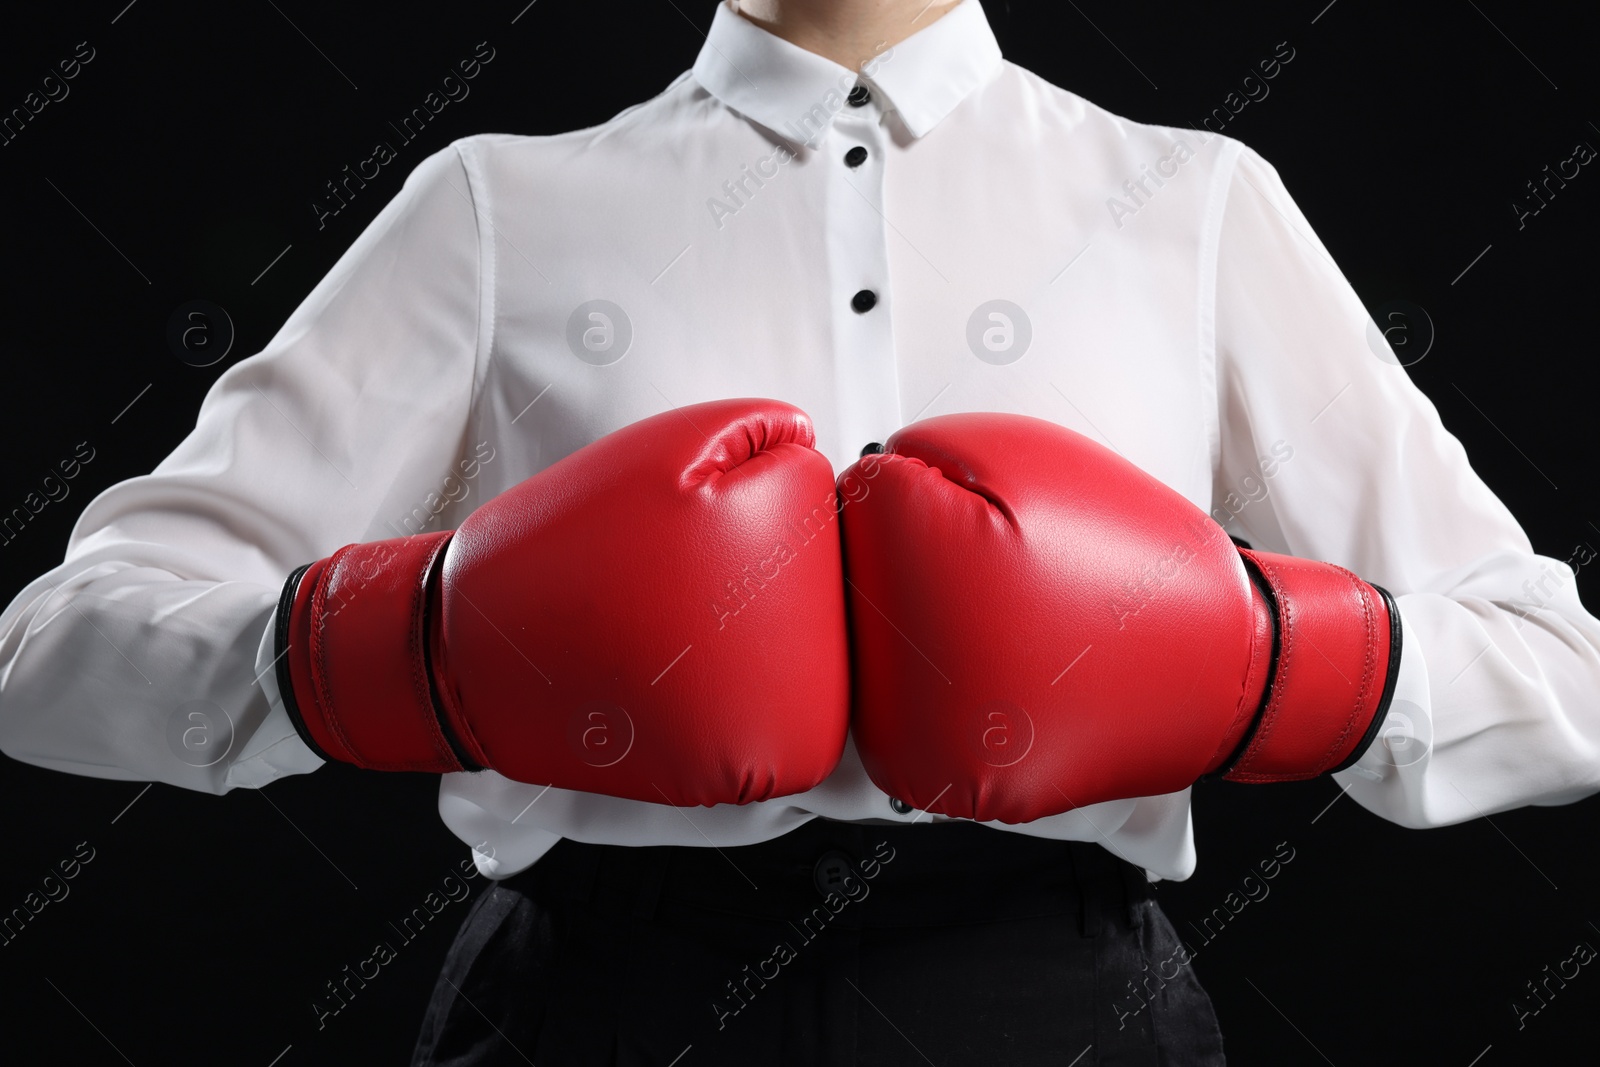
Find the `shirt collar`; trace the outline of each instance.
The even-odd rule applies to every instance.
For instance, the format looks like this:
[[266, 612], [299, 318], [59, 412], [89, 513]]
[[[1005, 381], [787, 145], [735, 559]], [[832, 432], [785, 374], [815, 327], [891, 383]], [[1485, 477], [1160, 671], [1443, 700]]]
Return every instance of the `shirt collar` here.
[[979, 0], [963, 0], [936, 21], [881, 54], [860, 74], [769, 33], [737, 13], [729, 0], [721, 0], [692, 72], [698, 83], [725, 105], [792, 141], [814, 140], [817, 122], [803, 123], [805, 115], [823, 116], [828, 123], [857, 79], [870, 84], [915, 138], [924, 136], [975, 89], [988, 81], [1001, 62], [1001, 53]]

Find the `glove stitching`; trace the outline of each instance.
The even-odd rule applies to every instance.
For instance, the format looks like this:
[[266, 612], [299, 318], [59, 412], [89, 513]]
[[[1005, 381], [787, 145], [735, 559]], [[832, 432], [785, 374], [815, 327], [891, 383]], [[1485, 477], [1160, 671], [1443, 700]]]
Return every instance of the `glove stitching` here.
[[1361, 681], [1348, 717], [1343, 727], [1329, 745], [1318, 765], [1318, 774], [1322, 773], [1331, 765], [1333, 759], [1343, 746], [1367, 703], [1376, 666], [1375, 629], [1371, 603], [1363, 588], [1366, 583], [1349, 570], [1330, 564], [1349, 580], [1361, 605], [1366, 639]]
[[311, 652], [315, 668], [311, 675], [319, 706], [320, 717], [324, 725], [340, 744], [354, 763], [363, 763], [365, 759], [351, 742], [333, 711], [332, 694], [328, 684], [329, 673], [325, 633], [326, 629], [326, 617], [325, 612], [328, 588], [344, 557], [353, 546], [345, 546], [333, 554], [319, 576], [313, 594], [311, 608]]

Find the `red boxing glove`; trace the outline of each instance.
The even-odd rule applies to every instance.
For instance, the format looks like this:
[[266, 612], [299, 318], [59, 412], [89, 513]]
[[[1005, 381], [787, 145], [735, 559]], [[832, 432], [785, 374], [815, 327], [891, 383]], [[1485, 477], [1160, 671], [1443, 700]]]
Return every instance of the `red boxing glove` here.
[[559, 461], [477, 509], [458, 530], [348, 546], [290, 575], [280, 603], [277, 629], [279, 689], [303, 739], [323, 757], [374, 769], [441, 772], [490, 768], [519, 781], [675, 805], [745, 803], [807, 790], [831, 773], [841, 755], [848, 726], [848, 654], [839, 544], [833, 526], [796, 547], [786, 531], [835, 499], [831, 464], [815, 449], [811, 421], [795, 407], [767, 400], [727, 400], [666, 412], [617, 431]]
[[1225, 531], [1183, 497], [1100, 445], [1058, 425], [1025, 416], [979, 413], [930, 418], [893, 434], [883, 454], [865, 456], [839, 479], [854, 663], [853, 732], [865, 768], [879, 788], [919, 809], [965, 818], [1020, 823], [1098, 802], [1174, 792], [1211, 773], [1246, 782], [1290, 781], [1341, 769], [1358, 759], [1376, 734], [1389, 702], [1400, 655], [1400, 621], [1391, 596], [1337, 566], [1235, 547]]

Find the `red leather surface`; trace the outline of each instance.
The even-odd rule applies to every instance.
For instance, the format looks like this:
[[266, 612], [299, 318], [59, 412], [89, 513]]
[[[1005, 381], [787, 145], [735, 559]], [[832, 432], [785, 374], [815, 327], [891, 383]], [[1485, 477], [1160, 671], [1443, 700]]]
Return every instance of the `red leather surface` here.
[[429, 692], [424, 624], [425, 579], [432, 563], [450, 539], [449, 531], [346, 546], [302, 575], [297, 591], [290, 654], [299, 646], [303, 659], [290, 664], [297, 702], [308, 730], [328, 755], [372, 769], [444, 772], [461, 769], [440, 729]]
[[1379, 705], [1387, 671], [1390, 635], [1387, 608], [1377, 590], [1344, 568], [1274, 553], [1243, 549], [1241, 554], [1255, 562], [1272, 589], [1278, 617], [1279, 649], [1271, 699], [1246, 749], [1225, 777], [1240, 782], [1274, 782], [1314, 777], [1342, 764], [1365, 734]]
[[312, 675], [311, 641], [312, 625], [311, 603], [322, 573], [330, 561], [324, 558], [307, 566], [296, 587], [286, 644], [278, 654], [287, 662], [293, 693], [285, 695], [286, 702], [292, 694], [293, 706], [300, 708], [300, 717], [321, 753], [345, 762], [359, 762], [356, 756], [328, 726], [328, 710], [320, 704]]
[[817, 451], [809, 418], [790, 405], [764, 400], [727, 400], [670, 411], [624, 428], [564, 458], [478, 509], [457, 531], [443, 562], [436, 679], [453, 726], [479, 760], [516, 780], [676, 805], [749, 802], [806, 790], [830, 774], [840, 757], [848, 725], [848, 650], [831, 464]]
[[[1184, 498], [1101, 445], [1053, 423], [1016, 415], [968, 413], [925, 420], [893, 434], [883, 455], [866, 457], [841, 477], [842, 519], [852, 633], [854, 733], [864, 765], [878, 787], [922, 810], [1015, 824], [1104, 800], [1176, 792], [1220, 765], [1247, 735], [1262, 699], [1271, 653], [1271, 617], [1227, 534]], [[1263, 751], [1292, 761], [1305, 749], [1275, 742]], [[1331, 605], [1326, 626], [1335, 629], [1339, 605]], [[1319, 685], [1312, 671], [1304, 671], [1307, 692]], [[1279, 729], [1281, 739], [1316, 730]]]

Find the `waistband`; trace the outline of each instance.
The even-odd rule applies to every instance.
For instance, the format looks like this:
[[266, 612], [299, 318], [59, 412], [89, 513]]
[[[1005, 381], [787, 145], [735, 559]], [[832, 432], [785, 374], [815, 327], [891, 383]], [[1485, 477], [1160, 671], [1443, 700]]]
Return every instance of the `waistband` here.
[[595, 906], [644, 919], [663, 916], [804, 922], [809, 916], [843, 928], [931, 926], [1005, 921], [1047, 915], [1077, 914], [1084, 936], [1096, 937], [1107, 914], [1133, 926], [1154, 894], [1142, 871], [1095, 844], [1046, 839], [966, 822], [881, 825], [816, 818], [785, 835], [752, 845], [725, 847], [596, 845], [563, 839], [529, 869], [498, 884], [536, 899], [592, 902]]

